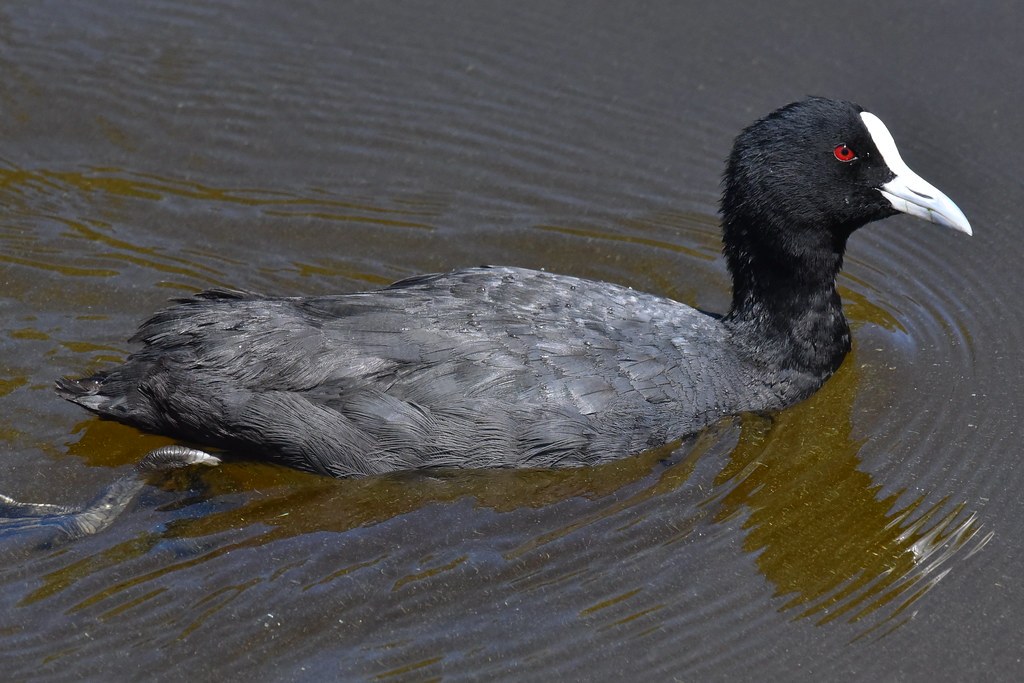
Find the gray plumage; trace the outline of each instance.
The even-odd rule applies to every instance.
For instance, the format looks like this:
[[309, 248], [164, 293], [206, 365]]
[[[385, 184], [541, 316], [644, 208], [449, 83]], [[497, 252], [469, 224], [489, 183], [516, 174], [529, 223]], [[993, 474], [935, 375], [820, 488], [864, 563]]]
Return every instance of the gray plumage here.
[[[90, 409], [148, 431], [176, 434], [190, 440], [269, 456], [292, 466], [337, 476], [361, 475], [428, 466], [473, 467], [553, 467], [592, 464], [659, 445], [700, 429], [724, 415], [748, 410], [778, 408], [813, 391], [817, 379], [783, 371], [766, 383], [764, 370], [742, 356], [722, 322], [679, 303], [613, 285], [515, 268], [481, 268], [405, 280], [379, 292], [306, 298], [270, 298], [236, 292], [207, 292], [161, 312], [142, 326], [134, 340], [145, 346], [127, 365], [114, 370], [73, 398]], [[64, 382], [61, 390], [70, 393], [82, 385]]]

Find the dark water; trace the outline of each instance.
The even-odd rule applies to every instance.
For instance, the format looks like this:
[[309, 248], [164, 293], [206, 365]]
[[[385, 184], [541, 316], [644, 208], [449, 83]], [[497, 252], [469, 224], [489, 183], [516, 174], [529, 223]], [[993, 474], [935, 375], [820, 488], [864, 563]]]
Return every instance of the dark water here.
[[0, 661], [5, 678], [225, 679], [510, 680], [930, 680], [1015, 679], [1024, 674], [1020, 401], [1024, 307], [1020, 292], [1021, 64], [1020, 3], [772, 3], [754, 11], [745, 3], [592, 3], [62, 2], [9, 2], [0, 9], [0, 439], [0, 491], [27, 500], [82, 504], [163, 439], [92, 418], [52, 395], [53, 378], [95, 370], [123, 357], [133, 326], [168, 298], [216, 284], [291, 294], [368, 288], [414, 273], [484, 263], [523, 265], [623, 283], [721, 312], [729, 300], [716, 219], [718, 179], [734, 133], [758, 116], [808, 93], [849, 98], [870, 108], [889, 124], [909, 165], [955, 199], [976, 228], [973, 239], [901, 216], [866, 228], [853, 238], [841, 285], [856, 337], [854, 353], [821, 393], [782, 415], [727, 423], [680, 448], [570, 472], [488, 472], [333, 481], [245, 461], [152, 479], [136, 507], [98, 536], [50, 548], [24, 532], [0, 537]]

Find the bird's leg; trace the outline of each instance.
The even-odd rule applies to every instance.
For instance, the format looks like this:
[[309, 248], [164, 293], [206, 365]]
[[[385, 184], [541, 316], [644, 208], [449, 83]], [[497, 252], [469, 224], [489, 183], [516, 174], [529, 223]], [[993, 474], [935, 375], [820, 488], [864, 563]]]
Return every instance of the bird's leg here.
[[145, 476], [153, 473], [182, 468], [198, 464], [212, 466], [220, 464], [220, 459], [204, 451], [178, 445], [160, 447], [148, 453], [130, 472], [109, 485], [100, 495], [83, 507], [76, 507], [39, 503], [22, 503], [0, 493], [0, 531], [41, 528], [46, 527], [53, 529], [54, 540], [72, 540], [101, 531], [111, 524], [128, 506], [145, 486]]

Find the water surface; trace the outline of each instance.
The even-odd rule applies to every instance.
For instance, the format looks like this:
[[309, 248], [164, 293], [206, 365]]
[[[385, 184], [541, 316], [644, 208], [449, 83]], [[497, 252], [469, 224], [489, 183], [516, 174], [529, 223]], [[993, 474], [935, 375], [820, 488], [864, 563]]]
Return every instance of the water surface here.
[[900, 216], [855, 234], [840, 285], [855, 334], [854, 351], [823, 391], [782, 415], [729, 420], [696, 439], [601, 467], [561, 472], [416, 473], [338, 482], [249, 461], [153, 478], [133, 510], [100, 535], [52, 547], [34, 533], [0, 535], [0, 661], [11, 678], [223, 679], [538, 680], [880, 679], [930, 680], [1020, 677], [1023, 618], [1018, 400], [1024, 307], [1019, 297], [1018, 189], [1022, 160], [1012, 151], [1020, 125], [1019, 6], [1009, 3], [833, 7], [790, 1], [759, 9], [728, 1], [697, 9], [670, 3], [417, 3], [126, 2], [14, 3], [0, 9], [0, 202], [0, 439], [0, 491], [27, 500], [82, 504], [164, 439], [91, 417], [51, 393], [54, 377], [88, 373], [124, 358], [133, 327], [167, 299], [217, 285], [288, 294], [368, 289], [414, 273], [485, 263], [518, 265], [613, 281], [723, 312], [730, 299], [715, 217], [720, 173], [733, 136], [757, 116], [810, 93], [853, 99], [885, 119], [911, 167], [953, 197], [973, 222], [974, 239]]

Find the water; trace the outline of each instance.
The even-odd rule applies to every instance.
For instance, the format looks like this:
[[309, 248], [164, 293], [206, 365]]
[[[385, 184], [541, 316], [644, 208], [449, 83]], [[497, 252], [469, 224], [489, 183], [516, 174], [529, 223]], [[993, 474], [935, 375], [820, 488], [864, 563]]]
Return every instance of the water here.
[[580, 471], [407, 474], [338, 482], [247, 461], [153, 478], [135, 507], [100, 535], [57, 546], [30, 532], [0, 536], [0, 661], [10, 678], [224, 679], [539, 680], [877, 679], [928, 680], [1010, 679], [1022, 675], [1022, 566], [1018, 398], [1024, 307], [1017, 293], [1021, 249], [1015, 233], [1022, 161], [1012, 147], [1020, 124], [1019, 7], [1009, 3], [834, 7], [792, 1], [753, 10], [741, 2], [687, 9], [672, 3], [424, 3], [110, 2], [15, 2], [0, 9], [0, 308], [6, 324], [0, 334], [0, 491], [27, 500], [82, 504], [164, 439], [93, 418], [52, 395], [53, 378], [87, 373], [123, 358], [132, 329], [168, 298], [216, 285], [292, 294], [353, 291], [417, 273], [485, 263], [518, 265], [619, 282], [721, 312], [729, 305], [728, 282], [719, 250], [716, 206], [723, 160], [738, 129], [777, 106], [812, 93], [847, 98], [869, 107], [889, 125], [909, 165], [953, 198], [973, 222], [974, 239], [900, 216], [856, 233], [840, 283], [856, 348], [820, 394], [779, 416], [731, 421], [677, 448]]

